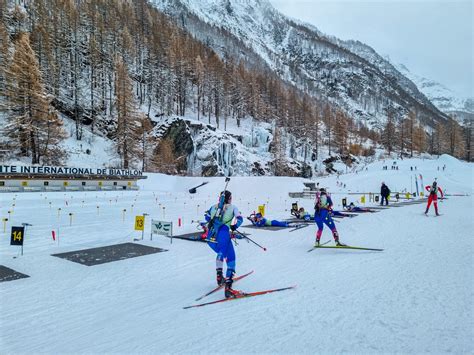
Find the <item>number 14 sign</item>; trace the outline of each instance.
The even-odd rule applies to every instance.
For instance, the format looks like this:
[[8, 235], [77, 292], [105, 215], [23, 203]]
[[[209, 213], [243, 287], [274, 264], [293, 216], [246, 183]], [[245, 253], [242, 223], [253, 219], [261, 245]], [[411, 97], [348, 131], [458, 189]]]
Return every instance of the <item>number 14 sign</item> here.
[[23, 246], [24, 234], [24, 227], [18, 227], [12, 226], [11, 237], [11, 245], [14, 245]]

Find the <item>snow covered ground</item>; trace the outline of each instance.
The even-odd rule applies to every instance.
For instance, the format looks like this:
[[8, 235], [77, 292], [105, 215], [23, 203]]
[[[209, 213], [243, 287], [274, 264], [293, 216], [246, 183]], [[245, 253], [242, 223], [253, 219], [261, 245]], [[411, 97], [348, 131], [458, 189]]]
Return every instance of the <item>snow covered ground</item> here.
[[[157, 219], [165, 218], [174, 222], [181, 216], [185, 225], [174, 230], [176, 234], [195, 231], [191, 221], [201, 218], [206, 207], [215, 202], [224, 184], [223, 178], [206, 179], [151, 175], [139, 192], [101, 192], [0, 194], [0, 218], [8, 217], [8, 210], [13, 211], [5, 233], [0, 229], [0, 264], [31, 277], [0, 283], [0, 346], [2, 353], [262, 353], [473, 353], [473, 290], [473, 165], [443, 156], [436, 160], [416, 159], [397, 161], [400, 170], [382, 170], [383, 165], [391, 165], [392, 161], [372, 163], [364, 172], [339, 176], [346, 188], [336, 186], [336, 176], [316, 180], [331, 191], [337, 205], [343, 196], [354, 202], [357, 197], [346, 192], [378, 192], [382, 180], [394, 191], [415, 188], [411, 166], [415, 166], [427, 186], [435, 177], [448, 194], [467, 193], [468, 197], [451, 197], [440, 203], [441, 218], [423, 216], [425, 205], [412, 205], [343, 219], [336, 223], [343, 242], [351, 245], [384, 248], [384, 252], [373, 252], [325, 249], [306, 253], [314, 242], [316, 227], [312, 225], [294, 232], [246, 229], [257, 242], [267, 247], [266, 252], [243, 240], [236, 246], [238, 275], [255, 269], [254, 274], [236, 284], [236, 288], [249, 291], [297, 285], [297, 289], [188, 310], [181, 307], [193, 304], [194, 299], [215, 286], [215, 255], [206, 244], [159, 237], [149, 240], [150, 224], [146, 228], [144, 244], [170, 250], [165, 252], [89, 267], [51, 256], [56, 253], [133, 241], [141, 233], [132, 230], [134, 216], [145, 212]], [[304, 179], [268, 177], [234, 177], [229, 184], [235, 203], [246, 216], [260, 204], [267, 203], [267, 217], [278, 219], [290, 217], [288, 210], [295, 200], [288, 197], [289, 191], [301, 191]], [[23, 256], [18, 256], [19, 249], [9, 245], [10, 226], [31, 223], [27, 230]], [[205, 180], [211, 181], [192, 196], [186, 191]], [[311, 210], [312, 201], [300, 199], [299, 204]], [[206, 298], [211, 301], [224, 297], [221, 292]], [[59, 235], [59, 244], [51, 239], [52, 229]], [[330, 239], [330, 231], [324, 230], [323, 241]], [[74, 213], [71, 226], [69, 213]]]

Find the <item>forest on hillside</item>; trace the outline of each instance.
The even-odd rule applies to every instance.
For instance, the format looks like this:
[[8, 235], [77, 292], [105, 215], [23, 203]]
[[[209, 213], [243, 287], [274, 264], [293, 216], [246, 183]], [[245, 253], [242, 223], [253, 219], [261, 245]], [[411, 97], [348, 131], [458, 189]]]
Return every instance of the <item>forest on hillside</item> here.
[[461, 127], [453, 119], [428, 130], [417, 121], [415, 111], [410, 112], [405, 119], [398, 121], [389, 119], [382, 131], [371, 130], [329, 101], [312, 97], [281, 79], [268, 68], [251, 65], [243, 59], [237, 61], [230, 56], [219, 56], [204, 43], [195, 39], [144, 0], [29, 0], [0, 0], [0, 118], [4, 124], [0, 133], [0, 158], [29, 157], [33, 164], [62, 164], [66, 156], [60, 144], [68, 135], [63, 126], [63, 117], [74, 121], [74, 138], [82, 140], [85, 127], [95, 133], [113, 140], [122, 168], [139, 167], [149, 171], [159, 171], [162, 166], [171, 164], [176, 158], [169, 146], [170, 142], [156, 137], [152, 130], [159, 117], [189, 115], [224, 130], [231, 119], [238, 124], [246, 117], [268, 122], [276, 122], [272, 148], [276, 160], [285, 159], [283, 133], [290, 133], [310, 143], [316, 156], [324, 145], [331, 154], [373, 155], [373, 147], [365, 144], [368, 138], [373, 146], [381, 144], [390, 152], [411, 155], [421, 152], [436, 154], [448, 153], [471, 161], [471, 129]]

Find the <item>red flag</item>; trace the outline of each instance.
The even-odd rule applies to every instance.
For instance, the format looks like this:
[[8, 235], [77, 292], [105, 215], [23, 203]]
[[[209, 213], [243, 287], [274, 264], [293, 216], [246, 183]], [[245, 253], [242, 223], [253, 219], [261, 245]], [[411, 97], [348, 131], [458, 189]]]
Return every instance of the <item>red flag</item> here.
[[55, 232], [53, 229], [52, 234], [53, 241], [57, 240], [55, 238]]

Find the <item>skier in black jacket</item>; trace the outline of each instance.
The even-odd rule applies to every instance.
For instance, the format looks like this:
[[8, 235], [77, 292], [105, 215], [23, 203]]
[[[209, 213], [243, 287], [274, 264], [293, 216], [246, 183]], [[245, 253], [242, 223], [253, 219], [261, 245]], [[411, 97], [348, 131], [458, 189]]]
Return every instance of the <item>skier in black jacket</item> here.
[[382, 182], [380, 194], [381, 196], [381, 204], [382, 206], [385, 198], [385, 205], [388, 205], [388, 198], [391, 192], [387, 185], [386, 186], [384, 182]]

